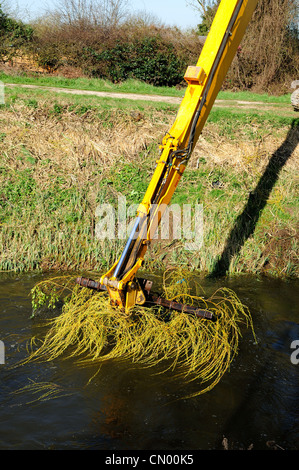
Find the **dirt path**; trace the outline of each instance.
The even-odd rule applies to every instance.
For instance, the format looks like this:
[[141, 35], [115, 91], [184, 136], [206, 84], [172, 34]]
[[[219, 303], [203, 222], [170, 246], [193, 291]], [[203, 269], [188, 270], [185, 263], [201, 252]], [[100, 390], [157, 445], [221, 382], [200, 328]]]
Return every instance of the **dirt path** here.
[[[165, 102], [163, 103], [175, 104], [179, 105], [182, 101], [182, 97], [174, 97], [155, 95], [143, 95], [131, 93], [102, 92], [91, 90], [82, 90], [65, 88], [33, 85], [29, 84], [7, 84], [6, 82], [5, 86], [10, 87], [17, 87], [42, 90], [43, 89], [51, 92], [78, 95], [84, 95], [104, 97], [115, 99], [124, 99], [138, 101]], [[265, 111], [278, 110], [289, 115], [295, 115], [290, 102], [290, 105], [275, 103], [252, 102], [248, 101], [232, 100], [215, 100], [215, 106], [226, 107], [236, 106], [241, 108], [262, 110]]]
[[5, 84], [5, 86], [10, 87], [18, 87], [34, 89], [44, 89], [48, 91], [59, 93], [73, 94], [78, 95], [86, 95], [102, 97], [106, 97], [116, 99], [125, 99], [136, 100], [162, 102], [173, 104], [181, 104], [182, 98], [173, 97], [169, 97], [154, 95], [144, 95], [129, 93], [123, 93], [103, 92], [87, 90], [83, 90], [64, 88], [44, 86], [33, 85], [27, 84]]

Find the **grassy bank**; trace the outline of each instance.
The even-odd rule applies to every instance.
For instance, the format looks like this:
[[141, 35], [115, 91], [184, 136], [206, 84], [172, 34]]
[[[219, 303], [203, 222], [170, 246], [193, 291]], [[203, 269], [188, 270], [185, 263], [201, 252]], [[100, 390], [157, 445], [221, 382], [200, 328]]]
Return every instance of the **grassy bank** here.
[[[131, 79], [124, 82], [114, 83], [104, 79], [88, 78], [81, 77], [77, 78], [68, 78], [61, 76], [43, 74], [9, 73], [0, 70], [0, 80], [5, 84], [23, 84], [40, 86], [93, 91], [97, 92], [130, 93], [148, 95], [152, 95], [176, 97], [183, 97], [185, 92], [185, 87], [157, 87], [137, 80]], [[289, 104], [291, 93], [278, 96], [267, 94], [259, 94], [246, 91], [230, 92], [232, 91], [220, 91], [218, 98], [222, 100], [238, 100], [255, 102]]]
[[[6, 105], [0, 107], [1, 128], [0, 133], [0, 269], [20, 271], [34, 269], [106, 270], [117, 259], [124, 245], [124, 240], [99, 240], [96, 236], [97, 217], [96, 210], [99, 204], [109, 202], [116, 207], [119, 195], [125, 196], [129, 205], [139, 203], [150, 180], [158, 154], [158, 145], [176, 116], [177, 106], [145, 101], [115, 100], [90, 96], [55, 95], [47, 90], [6, 89]], [[275, 113], [271, 110], [216, 107], [212, 112], [187, 170], [174, 196], [173, 203], [204, 204], [204, 247], [196, 252], [186, 250], [184, 241], [154, 242], [149, 250], [145, 268], [150, 271], [178, 265], [208, 273], [223, 272], [228, 269], [230, 273], [266, 273], [279, 276], [297, 276], [297, 238], [298, 204], [295, 174], [298, 170], [298, 120], [292, 111]]]

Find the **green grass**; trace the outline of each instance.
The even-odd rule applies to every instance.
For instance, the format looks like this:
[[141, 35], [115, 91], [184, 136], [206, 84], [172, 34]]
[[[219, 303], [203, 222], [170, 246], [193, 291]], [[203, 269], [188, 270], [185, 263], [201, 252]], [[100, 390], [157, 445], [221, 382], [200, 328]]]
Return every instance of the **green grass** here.
[[240, 91], [236, 92], [228, 91], [221, 91], [218, 95], [218, 99], [229, 100], [233, 100], [253, 102], [273, 103], [286, 104], [290, 104], [290, 94], [286, 94], [278, 96], [274, 95], [270, 95], [265, 93], [261, 94], [255, 93], [248, 91]]
[[[111, 240], [101, 241], [95, 238], [96, 208], [99, 203], [109, 202], [116, 207], [119, 195], [126, 196], [128, 205], [140, 203], [154, 170], [162, 135], [170, 128], [177, 111], [177, 106], [144, 101], [101, 99], [93, 96], [57, 95], [45, 90], [31, 90], [18, 88], [7, 89], [5, 105], [0, 107], [0, 245], [0, 269], [20, 271], [34, 269], [104, 270], [110, 267], [122, 251], [124, 241]], [[187, 252], [182, 242], [156, 242], [150, 247], [145, 268], [152, 271], [178, 265], [210, 273], [220, 255], [238, 216], [243, 212], [250, 195], [255, 189], [271, 156], [269, 144], [274, 152], [287, 135], [290, 128], [298, 123], [293, 116], [281, 116], [270, 112], [239, 109], [213, 108], [192, 162], [176, 191], [172, 202], [180, 204], [203, 203], [205, 224], [204, 247], [199, 253]], [[282, 170], [265, 207], [257, 221], [254, 234], [246, 240], [240, 252], [231, 260], [230, 273], [261, 273], [268, 261], [268, 272], [277, 275], [296, 275], [296, 240], [294, 233], [298, 212], [297, 190], [294, 178], [296, 167], [293, 159]], [[287, 248], [282, 245], [282, 240], [289, 240]], [[142, 115], [136, 120], [136, 111]]]
[[178, 109], [178, 105], [160, 102], [151, 102], [145, 99], [137, 101], [125, 98], [117, 100], [115, 98], [94, 96], [90, 95], [72, 95], [61, 93], [58, 96], [51, 91], [46, 89], [28, 89], [18, 86], [11, 88], [5, 87], [5, 105], [9, 108], [12, 104], [17, 103], [24, 102], [25, 105], [33, 108], [42, 107], [45, 101], [50, 102], [53, 113], [57, 115], [66, 111], [75, 112], [79, 114], [83, 114], [89, 111], [98, 109], [104, 111], [114, 109], [133, 111], [136, 110], [140, 111], [155, 110], [174, 111]]
[[[5, 83], [20, 84], [28, 84], [49, 87], [60, 87], [70, 89], [86, 90], [100, 92], [109, 92], [130, 93], [150, 95], [156, 95], [174, 97], [183, 97], [185, 92], [185, 88], [167, 87], [158, 87], [136, 80], [131, 79], [121, 83], [115, 84], [106, 80], [101, 79], [79, 78], [72, 79], [59, 76], [38, 75], [14, 74], [9, 75], [0, 71], [0, 80]], [[285, 104], [290, 102], [290, 94], [278, 96], [252, 93], [249, 91], [236, 92], [222, 91], [218, 94], [218, 99], [225, 100], [234, 100]]]
[[283, 127], [291, 125], [294, 120], [294, 114], [291, 109], [289, 115], [280, 114], [272, 111], [258, 110], [255, 111], [242, 108], [233, 108], [227, 109], [214, 107], [209, 115], [208, 122], [220, 125], [219, 126], [219, 135], [238, 140], [239, 136], [238, 130], [242, 130], [242, 134], [245, 132], [246, 137], [252, 140], [256, 139], [260, 139], [270, 131], [272, 134]]
[[[151, 114], [156, 111], [163, 111], [174, 117], [178, 109], [179, 105], [160, 102], [152, 102], [145, 99], [136, 101], [124, 98], [118, 100], [114, 98], [85, 95], [72, 95], [64, 94], [54, 95], [53, 92], [45, 89], [25, 89], [21, 87], [15, 87], [13, 88], [6, 88], [5, 95], [5, 101], [8, 108], [15, 103], [22, 103], [26, 106], [36, 109], [42, 107], [45, 102], [49, 113], [57, 116], [68, 112], [83, 115], [89, 112], [99, 112], [100, 119], [105, 121], [107, 126], [112, 123], [109, 120], [110, 111], [116, 109], [130, 112], [139, 111], [147, 116], [151, 119]], [[218, 107], [213, 108], [208, 119], [208, 123], [214, 123], [218, 125], [218, 129], [219, 135], [234, 139], [239, 139], [239, 130], [245, 130], [246, 136], [252, 139], [259, 139], [269, 132], [270, 127], [272, 133], [278, 131], [281, 127], [290, 126], [296, 116], [291, 107], [284, 113], [277, 112], [276, 110], [266, 111], [262, 108], [252, 109], [246, 109], [246, 107]]]
[[1, 72], [0, 75], [0, 80], [5, 83], [20, 84], [28, 84], [49, 87], [60, 87], [70, 89], [86, 90], [102, 92], [111, 92], [144, 94], [180, 97], [184, 95], [184, 90], [175, 88], [177, 87], [157, 87], [137, 80], [131, 79], [121, 83], [115, 84], [104, 79], [76, 78], [72, 79], [59, 76], [36, 75], [16, 74], [11, 75]]

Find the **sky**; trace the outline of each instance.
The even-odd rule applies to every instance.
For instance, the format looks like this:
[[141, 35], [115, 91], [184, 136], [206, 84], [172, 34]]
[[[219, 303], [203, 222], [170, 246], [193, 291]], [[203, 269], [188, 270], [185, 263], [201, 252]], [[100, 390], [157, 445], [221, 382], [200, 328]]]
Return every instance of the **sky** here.
[[[200, 22], [200, 18], [193, 8], [187, 4], [187, 0], [128, 0], [131, 12], [136, 12], [145, 11], [152, 14], [164, 24], [174, 26], [174, 25], [184, 29], [195, 27]], [[50, 0], [16, 0], [17, 3], [21, 12], [27, 10], [30, 12], [30, 16], [42, 15], [45, 10], [47, 5], [52, 6], [55, 2]], [[11, 0], [9, 3], [13, 6], [15, 0]]]

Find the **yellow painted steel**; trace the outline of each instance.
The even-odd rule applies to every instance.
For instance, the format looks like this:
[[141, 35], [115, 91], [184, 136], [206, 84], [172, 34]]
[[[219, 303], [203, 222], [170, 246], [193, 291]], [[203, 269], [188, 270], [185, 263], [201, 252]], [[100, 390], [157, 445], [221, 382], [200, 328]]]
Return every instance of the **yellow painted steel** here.
[[120, 279], [113, 276], [119, 261], [101, 278], [101, 283], [106, 285], [113, 304], [128, 310], [136, 304], [144, 304], [145, 298], [135, 276], [142, 263], [149, 244], [156, 230], [188, 163], [192, 151], [204, 126], [233, 59], [257, 4], [257, 0], [222, 0], [219, 6], [211, 28], [201, 53], [197, 65], [188, 67], [185, 77], [188, 86], [174, 122], [171, 128], [162, 141], [160, 158], [157, 162], [157, 166], [142, 202], [139, 206], [137, 214], [147, 225], [146, 230], [146, 236], [141, 240], [137, 237], [125, 270]]

